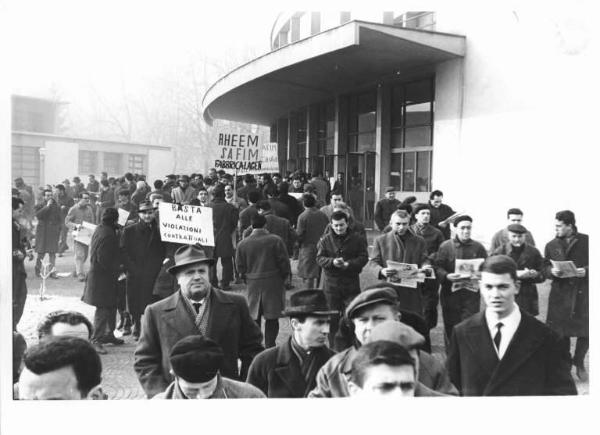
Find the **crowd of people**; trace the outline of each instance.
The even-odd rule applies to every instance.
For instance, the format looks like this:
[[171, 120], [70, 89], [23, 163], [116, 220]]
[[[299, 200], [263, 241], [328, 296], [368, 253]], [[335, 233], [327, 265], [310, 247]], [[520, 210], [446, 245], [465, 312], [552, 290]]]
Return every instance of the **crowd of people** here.
[[[113, 332], [134, 336], [134, 369], [147, 398], [168, 399], [258, 397], [342, 397], [370, 394], [406, 396], [554, 395], [578, 394], [570, 370], [574, 364], [579, 380], [588, 381], [584, 362], [588, 349], [588, 236], [578, 231], [574, 213], [566, 209], [555, 214], [555, 236], [541, 253], [523, 222], [523, 211], [515, 207], [507, 210], [507, 225], [494, 235], [489, 249], [471, 237], [473, 218], [453, 211], [439, 190], [432, 191], [428, 202], [419, 204], [413, 196], [399, 201], [393, 187], [387, 187], [373, 214], [378, 230], [368, 232], [344, 199], [344, 173], [333, 180], [303, 172], [234, 176], [211, 168], [208, 174], [170, 175], [149, 185], [143, 175], [128, 173], [119, 178], [90, 175], [86, 187], [78, 177], [34, 191], [18, 177], [13, 188], [13, 320], [15, 397], [26, 399], [106, 398], [101, 386], [101, 355], [125, 341]], [[56, 273], [55, 258], [68, 250], [69, 231], [79, 232], [86, 222], [97, 225], [89, 243], [73, 238], [73, 277], [84, 284], [82, 301], [96, 308], [92, 322], [80, 313], [65, 311], [51, 313], [39, 323], [39, 343], [27, 349], [18, 329], [27, 294], [24, 260], [35, 258], [35, 274], [44, 278], [64, 279]], [[163, 202], [212, 208], [215, 246], [188, 245], [161, 241], [159, 204]], [[438, 325], [438, 305], [441, 309], [447, 358], [431, 352], [430, 331]], [[552, 280], [545, 325], [534, 317], [540, 314], [536, 284]], [[295, 259], [303, 287], [286, 298], [286, 291], [292, 290], [292, 263]], [[292, 336], [276, 345], [281, 317], [288, 318]], [[379, 283], [363, 289], [360, 276], [369, 273]], [[570, 338], [577, 337], [574, 355], [570, 356]], [[232, 291], [233, 284], [244, 284], [245, 292]], [[118, 223], [124, 210], [127, 222]]]

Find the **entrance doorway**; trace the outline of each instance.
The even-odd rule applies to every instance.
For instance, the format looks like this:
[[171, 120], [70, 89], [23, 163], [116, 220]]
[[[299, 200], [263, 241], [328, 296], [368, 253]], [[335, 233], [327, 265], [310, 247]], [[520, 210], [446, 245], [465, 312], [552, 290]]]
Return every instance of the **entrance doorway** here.
[[366, 228], [373, 228], [374, 222], [375, 194], [375, 152], [369, 152], [360, 153], [348, 153], [347, 157], [346, 172], [346, 189], [347, 195], [345, 199], [353, 210], [355, 218], [364, 224]]

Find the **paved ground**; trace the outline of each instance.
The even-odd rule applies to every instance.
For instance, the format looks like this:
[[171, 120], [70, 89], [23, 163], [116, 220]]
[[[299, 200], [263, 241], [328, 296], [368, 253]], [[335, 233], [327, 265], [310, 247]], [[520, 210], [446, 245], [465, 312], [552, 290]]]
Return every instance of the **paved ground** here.
[[[28, 277], [27, 284], [29, 291], [24, 313], [18, 329], [25, 337], [29, 345], [36, 343], [37, 339], [35, 331], [39, 321], [45, 314], [58, 309], [70, 309], [80, 311], [92, 319], [95, 308], [80, 301], [83, 291], [83, 284], [74, 278], [68, 277], [47, 281], [47, 293], [48, 299], [41, 301], [39, 297], [40, 279], [35, 277], [33, 269], [34, 262], [26, 262]], [[135, 346], [132, 336], [126, 336], [124, 345], [119, 346], [107, 345], [108, 355], [101, 355], [103, 367], [103, 388], [111, 399], [139, 399], [145, 397], [133, 370], [133, 353]], [[432, 349], [434, 353], [444, 354], [444, 348], [440, 313], [437, 327], [431, 333]], [[66, 252], [64, 257], [58, 258], [56, 266], [58, 272], [71, 273], [74, 267], [72, 250]], [[540, 320], [544, 320], [547, 307], [549, 284], [543, 284], [537, 287], [540, 293]], [[277, 342], [281, 343], [289, 337], [290, 331], [287, 319], [280, 319], [280, 331]], [[361, 275], [361, 283], [363, 287], [375, 282], [373, 271], [366, 267]], [[588, 383], [582, 383], [577, 380], [573, 370], [573, 375], [576, 380], [578, 390], [580, 394], [588, 394], [589, 389]], [[301, 287], [300, 279], [294, 277], [293, 282], [295, 289], [287, 292], [287, 298]], [[244, 290], [243, 285], [234, 285], [232, 290], [243, 294]], [[293, 262], [292, 267], [294, 274], [296, 269], [296, 262]], [[588, 362], [586, 357], [586, 367]]]

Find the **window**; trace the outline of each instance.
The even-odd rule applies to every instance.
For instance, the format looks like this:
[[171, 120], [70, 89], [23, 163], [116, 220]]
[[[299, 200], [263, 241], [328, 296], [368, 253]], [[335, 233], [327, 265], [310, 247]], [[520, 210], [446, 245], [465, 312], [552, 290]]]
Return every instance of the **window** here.
[[376, 91], [352, 96], [349, 99], [348, 148], [348, 152], [358, 152], [375, 151], [376, 110]]
[[400, 191], [409, 192], [425, 192], [430, 190], [431, 184], [431, 173], [434, 97], [433, 77], [425, 80], [396, 85], [392, 87], [391, 128], [391, 184]]
[[142, 155], [130, 154], [128, 158], [128, 171], [134, 173], [143, 174], [144, 172], [144, 156]]
[[307, 114], [306, 109], [291, 115], [290, 124], [291, 129], [290, 134], [290, 148], [289, 155], [290, 159], [302, 158], [306, 158], [307, 136]]
[[119, 153], [112, 153], [104, 152], [104, 160], [103, 171], [107, 172], [110, 175], [118, 175], [122, 173], [121, 167], [121, 163], [122, 155]]
[[334, 102], [327, 102], [319, 105], [317, 109], [317, 154], [322, 156], [325, 155], [332, 155], [334, 152], [335, 119]]
[[89, 151], [79, 150], [79, 174], [92, 174], [97, 172], [97, 151]]

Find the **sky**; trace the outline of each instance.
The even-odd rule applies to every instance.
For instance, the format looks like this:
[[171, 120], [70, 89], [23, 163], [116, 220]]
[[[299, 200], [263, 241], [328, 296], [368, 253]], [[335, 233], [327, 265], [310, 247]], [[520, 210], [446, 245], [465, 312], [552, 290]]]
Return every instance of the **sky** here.
[[75, 99], [83, 95], [93, 86], [97, 92], [107, 95], [118, 91], [123, 83], [135, 90], [135, 83], [143, 83], [188, 63], [190, 58], [200, 55], [216, 59], [226, 59], [248, 48], [259, 55], [269, 50], [269, 34], [277, 12], [268, 8], [236, 8], [229, 3], [206, 7], [203, 2], [183, 1], [78, 1], [57, 0], [49, 1], [20, 1], [4, 2], [2, 9], [8, 18], [9, 34], [16, 36], [10, 48], [12, 63], [11, 92], [44, 97], [53, 89], [57, 89], [68, 98]]

